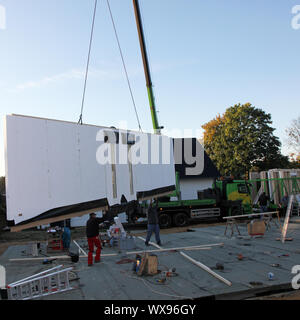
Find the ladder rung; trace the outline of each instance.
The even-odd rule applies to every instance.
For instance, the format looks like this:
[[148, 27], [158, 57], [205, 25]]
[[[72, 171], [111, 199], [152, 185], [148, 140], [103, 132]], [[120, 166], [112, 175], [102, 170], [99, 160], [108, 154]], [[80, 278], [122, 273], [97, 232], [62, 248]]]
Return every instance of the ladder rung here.
[[49, 274], [44, 274], [57, 268], [48, 269], [48, 271], [26, 278], [26, 281], [22, 280], [14, 283], [7, 286], [9, 294], [9, 299], [14, 300], [27, 300], [44, 296], [73, 289], [69, 284], [68, 272], [74, 268], [72, 267], [66, 269], [57, 271]]

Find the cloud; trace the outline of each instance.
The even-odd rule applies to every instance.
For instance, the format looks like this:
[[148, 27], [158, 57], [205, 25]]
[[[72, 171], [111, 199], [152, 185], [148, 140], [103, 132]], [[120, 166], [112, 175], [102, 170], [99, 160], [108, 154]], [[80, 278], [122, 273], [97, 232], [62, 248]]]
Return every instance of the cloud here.
[[[29, 81], [19, 84], [12, 90], [9, 91], [14, 93], [21, 92], [29, 89], [33, 89], [45, 87], [49, 85], [54, 84], [64, 83], [70, 80], [83, 80], [85, 76], [85, 69], [81, 68], [82, 69], [72, 69], [68, 71], [54, 75], [45, 77], [39, 80]], [[114, 64], [109, 65], [108, 63], [100, 62], [104, 66], [100, 68], [89, 68], [89, 78], [114, 81], [119, 80], [123, 80], [125, 76], [123, 69], [120, 65]], [[157, 63], [153, 64], [152, 69], [153, 74], [157, 74], [167, 70], [175, 69], [181, 67], [195, 64], [199, 61], [192, 60], [190, 61], [169, 61], [168, 63], [162, 64]], [[130, 79], [143, 75], [142, 68], [135, 65], [127, 68], [129, 75]]]
[[63, 82], [67, 80], [82, 79], [84, 78], [84, 71], [79, 69], [73, 69], [69, 71], [51, 76], [47, 76], [41, 79], [34, 81], [28, 81], [24, 83], [17, 85], [14, 91], [23, 91], [27, 89], [40, 88], [46, 86], [50, 84], [55, 84], [61, 82]]
[[[17, 85], [11, 92], [20, 92], [29, 89], [41, 88], [49, 85], [54, 84], [64, 83], [70, 80], [83, 80], [85, 76], [85, 70], [81, 69], [72, 69], [72, 70], [62, 73], [50, 76], [47, 76], [41, 79], [33, 81], [28, 81]], [[108, 80], [120, 80], [123, 75], [121, 71], [113, 70], [115, 69], [109, 70], [100, 69], [94, 68], [89, 69], [89, 78], [94, 78]]]

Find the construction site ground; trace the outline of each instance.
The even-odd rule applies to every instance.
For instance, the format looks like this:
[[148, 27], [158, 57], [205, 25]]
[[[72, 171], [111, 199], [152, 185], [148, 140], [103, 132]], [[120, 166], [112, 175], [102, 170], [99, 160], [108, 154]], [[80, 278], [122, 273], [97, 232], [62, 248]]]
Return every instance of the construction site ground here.
[[[86, 257], [81, 257], [77, 263], [73, 262], [68, 258], [55, 260], [50, 264], [43, 264], [42, 258], [48, 258], [44, 255], [40, 255], [40, 260], [31, 260], [11, 261], [11, 259], [30, 258], [28, 254], [28, 243], [36, 241], [43, 243], [47, 236], [46, 232], [33, 230], [16, 233], [5, 232], [0, 234], [0, 248], [2, 252], [0, 259], [0, 264], [6, 268], [7, 283], [12, 283], [60, 264], [66, 267], [73, 266], [71, 284], [74, 289], [66, 292], [53, 294], [39, 299], [49, 300], [172, 300], [209, 299], [213, 300], [226, 299], [261, 299], [284, 300], [300, 300], [299, 290], [292, 289], [292, 280], [295, 275], [291, 273], [293, 266], [300, 265], [300, 218], [295, 216], [291, 218], [286, 236], [294, 240], [283, 243], [277, 240], [281, 235], [281, 231], [272, 221], [270, 227], [262, 237], [249, 237], [246, 223], [239, 224], [240, 236], [235, 232], [230, 238], [230, 231], [224, 236], [225, 224], [212, 223], [206, 224], [196, 224], [183, 228], [174, 228], [161, 230], [162, 248], [173, 248], [222, 243], [225, 245], [203, 250], [183, 251], [194, 259], [209, 267], [215, 272], [232, 283], [230, 287], [180, 255], [179, 250], [156, 252], [160, 271], [166, 271], [172, 268], [176, 268], [177, 276], [167, 277], [165, 282], [156, 282], [161, 278], [160, 274], [152, 276], [138, 276], [132, 269], [135, 254], [126, 254], [131, 251], [157, 249], [153, 246], [146, 247], [144, 243], [138, 236], [145, 237], [146, 229], [139, 229], [131, 230], [131, 234], [135, 236], [137, 248], [133, 250], [120, 250], [116, 247], [105, 246], [102, 251], [103, 256], [101, 263], [88, 267]], [[85, 235], [85, 228], [77, 228], [72, 230], [72, 239], [77, 241], [84, 251], [88, 251]], [[271, 271], [275, 275], [271, 281], [268, 276]], [[223, 271], [216, 266], [224, 266]], [[78, 248], [72, 243], [72, 249]], [[104, 256], [108, 254], [117, 254], [112, 256]], [[56, 255], [65, 255], [61, 252]]]

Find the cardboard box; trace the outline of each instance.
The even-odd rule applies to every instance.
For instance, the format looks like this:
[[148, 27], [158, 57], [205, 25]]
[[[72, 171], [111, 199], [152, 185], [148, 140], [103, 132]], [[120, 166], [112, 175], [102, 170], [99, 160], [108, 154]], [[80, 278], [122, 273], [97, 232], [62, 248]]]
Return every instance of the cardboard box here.
[[148, 276], [149, 275], [153, 275], [157, 274], [158, 270], [157, 272], [158, 266], [158, 259], [156, 255], [149, 255], [148, 258], [147, 264], [146, 268]]
[[158, 273], [158, 259], [156, 255], [150, 255], [147, 253], [145, 253], [142, 259], [138, 273], [139, 276], [144, 275], [154, 275]]
[[266, 226], [265, 227], [265, 222], [261, 220], [253, 220], [247, 225], [248, 229], [248, 233], [250, 236], [263, 235], [265, 234]]

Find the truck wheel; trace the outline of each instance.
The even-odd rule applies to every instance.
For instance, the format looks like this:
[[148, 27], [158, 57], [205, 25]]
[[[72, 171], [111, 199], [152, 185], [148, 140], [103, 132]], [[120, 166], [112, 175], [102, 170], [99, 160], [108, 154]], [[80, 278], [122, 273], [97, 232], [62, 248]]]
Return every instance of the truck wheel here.
[[164, 213], [159, 215], [159, 224], [161, 228], [167, 228], [171, 226], [172, 222], [171, 216], [168, 214]]
[[189, 221], [188, 217], [185, 213], [181, 212], [183, 213], [177, 213], [174, 217], [173, 221], [175, 226], [178, 227], [183, 227], [187, 225]]

